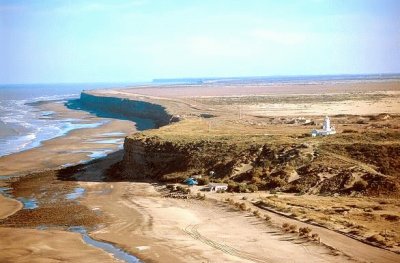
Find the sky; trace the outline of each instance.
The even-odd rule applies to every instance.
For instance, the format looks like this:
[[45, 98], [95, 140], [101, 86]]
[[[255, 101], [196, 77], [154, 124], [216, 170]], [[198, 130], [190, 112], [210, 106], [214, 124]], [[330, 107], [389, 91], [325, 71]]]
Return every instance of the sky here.
[[0, 0], [0, 83], [131, 82], [149, 81], [156, 78], [218, 77], [342, 74], [400, 73], [400, 1], [394, 0], [282, 0], [278, 1], [266, 0], [112, 0], [108, 1], [66, 0]]

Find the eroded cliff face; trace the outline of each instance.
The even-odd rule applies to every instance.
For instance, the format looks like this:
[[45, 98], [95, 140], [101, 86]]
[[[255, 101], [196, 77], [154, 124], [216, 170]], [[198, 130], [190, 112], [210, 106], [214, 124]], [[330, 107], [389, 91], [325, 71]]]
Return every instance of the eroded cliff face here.
[[176, 140], [172, 141], [155, 136], [147, 136], [143, 134], [135, 134], [125, 139], [123, 165], [124, 175], [128, 178], [150, 178], [165, 181], [180, 181], [191, 175], [200, 174], [207, 177], [212, 170], [215, 174], [213, 179], [220, 180], [231, 180], [239, 182], [251, 182], [253, 177], [259, 177], [263, 180], [268, 181], [266, 177], [281, 178], [283, 182], [288, 179], [288, 167], [296, 169], [310, 162], [314, 157], [313, 150], [303, 145], [282, 145], [278, 147], [269, 145], [251, 144], [240, 145], [235, 142], [215, 139]]
[[[231, 191], [277, 190], [287, 192], [317, 194], [357, 194], [373, 196], [398, 196], [400, 191], [400, 185], [397, 178], [374, 172], [354, 163], [346, 163], [319, 149], [319, 147], [303, 143], [282, 145], [266, 144], [251, 144], [239, 146], [235, 141], [211, 140], [202, 139], [190, 141], [166, 140], [156, 136], [147, 136], [143, 134], [135, 134], [125, 139], [124, 148], [124, 158], [121, 165], [124, 177], [128, 179], [153, 179], [166, 182], [180, 182], [192, 175], [202, 175], [203, 179], [227, 183]], [[215, 171], [215, 176], [209, 176], [210, 171]], [[336, 145], [330, 149], [340, 147]]]
[[150, 119], [154, 122], [156, 127], [167, 125], [171, 121], [172, 115], [163, 106], [145, 101], [123, 98], [105, 96], [101, 96], [90, 94], [91, 93], [82, 92], [79, 101], [80, 107], [86, 110], [90, 110], [98, 113], [102, 113], [105, 115], [114, 115], [128, 119], [137, 118]]
[[230, 145], [219, 142], [213, 142], [202, 140], [182, 143], [163, 140], [155, 136], [149, 137], [139, 134], [125, 138], [124, 147], [124, 157], [123, 164], [125, 176], [131, 178], [150, 178], [165, 181], [179, 181], [187, 176], [194, 174], [206, 174], [210, 171], [214, 171], [221, 177], [231, 174], [242, 153], [236, 149], [235, 145]]

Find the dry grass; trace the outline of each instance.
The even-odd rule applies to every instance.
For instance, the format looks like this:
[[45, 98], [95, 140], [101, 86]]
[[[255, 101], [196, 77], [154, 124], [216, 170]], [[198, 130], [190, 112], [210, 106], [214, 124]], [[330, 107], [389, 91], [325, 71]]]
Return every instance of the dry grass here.
[[[263, 199], [263, 203], [269, 207], [279, 212], [286, 211], [292, 211], [292, 215], [301, 214], [300, 220], [305, 221], [311, 221], [329, 228], [338, 230], [358, 237], [367, 241], [377, 243], [381, 245], [389, 247], [395, 251], [400, 251], [400, 200], [396, 199], [389, 199], [383, 200], [378, 198], [344, 197], [302, 196], [298, 196], [282, 194], [278, 196], [271, 196]], [[290, 225], [286, 223], [281, 227], [286, 231], [290, 233]], [[315, 236], [307, 234], [312, 240], [317, 240], [319, 236]], [[373, 237], [378, 237], [381, 236], [385, 238], [383, 242], [381, 237], [373, 241]], [[303, 231], [299, 229], [299, 234]]]

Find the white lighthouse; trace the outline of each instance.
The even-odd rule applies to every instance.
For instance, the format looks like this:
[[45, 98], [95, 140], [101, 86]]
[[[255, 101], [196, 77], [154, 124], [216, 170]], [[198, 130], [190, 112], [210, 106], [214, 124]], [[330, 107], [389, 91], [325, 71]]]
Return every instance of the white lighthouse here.
[[325, 116], [323, 123], [323, 128], [322, 130], [318, 130], [314, 129], [311, 133], [312, 136], [314, 137], [320, 135], [324, 136], [331, 135], [336, 133], [336, 131], [334, 127], [331, 127], [330, 118], [327, 116]]
[[325, 116], [323, 124], [323, 130], [329, 132], [327, 131], [331, 131], [330, 120], [328, 116]]

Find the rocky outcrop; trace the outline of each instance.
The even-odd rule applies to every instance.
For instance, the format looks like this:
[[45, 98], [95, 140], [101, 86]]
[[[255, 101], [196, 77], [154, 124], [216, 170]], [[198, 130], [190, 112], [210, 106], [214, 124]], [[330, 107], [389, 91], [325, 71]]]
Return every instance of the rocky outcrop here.
[[125, 118], [129, 119], [136, 118], [150, 119], [155, 122], [156, 127], [167, 125], [170, 121], [172, 117], [172, 114], [168, 113], [164, 106], [145, 101], [123, 98], [107, 96], [103, 96], [91, 94], [86, 92], [82, 92], [80, 97], [79, 104], [79, 108], [92, 111], [105, 115]]

